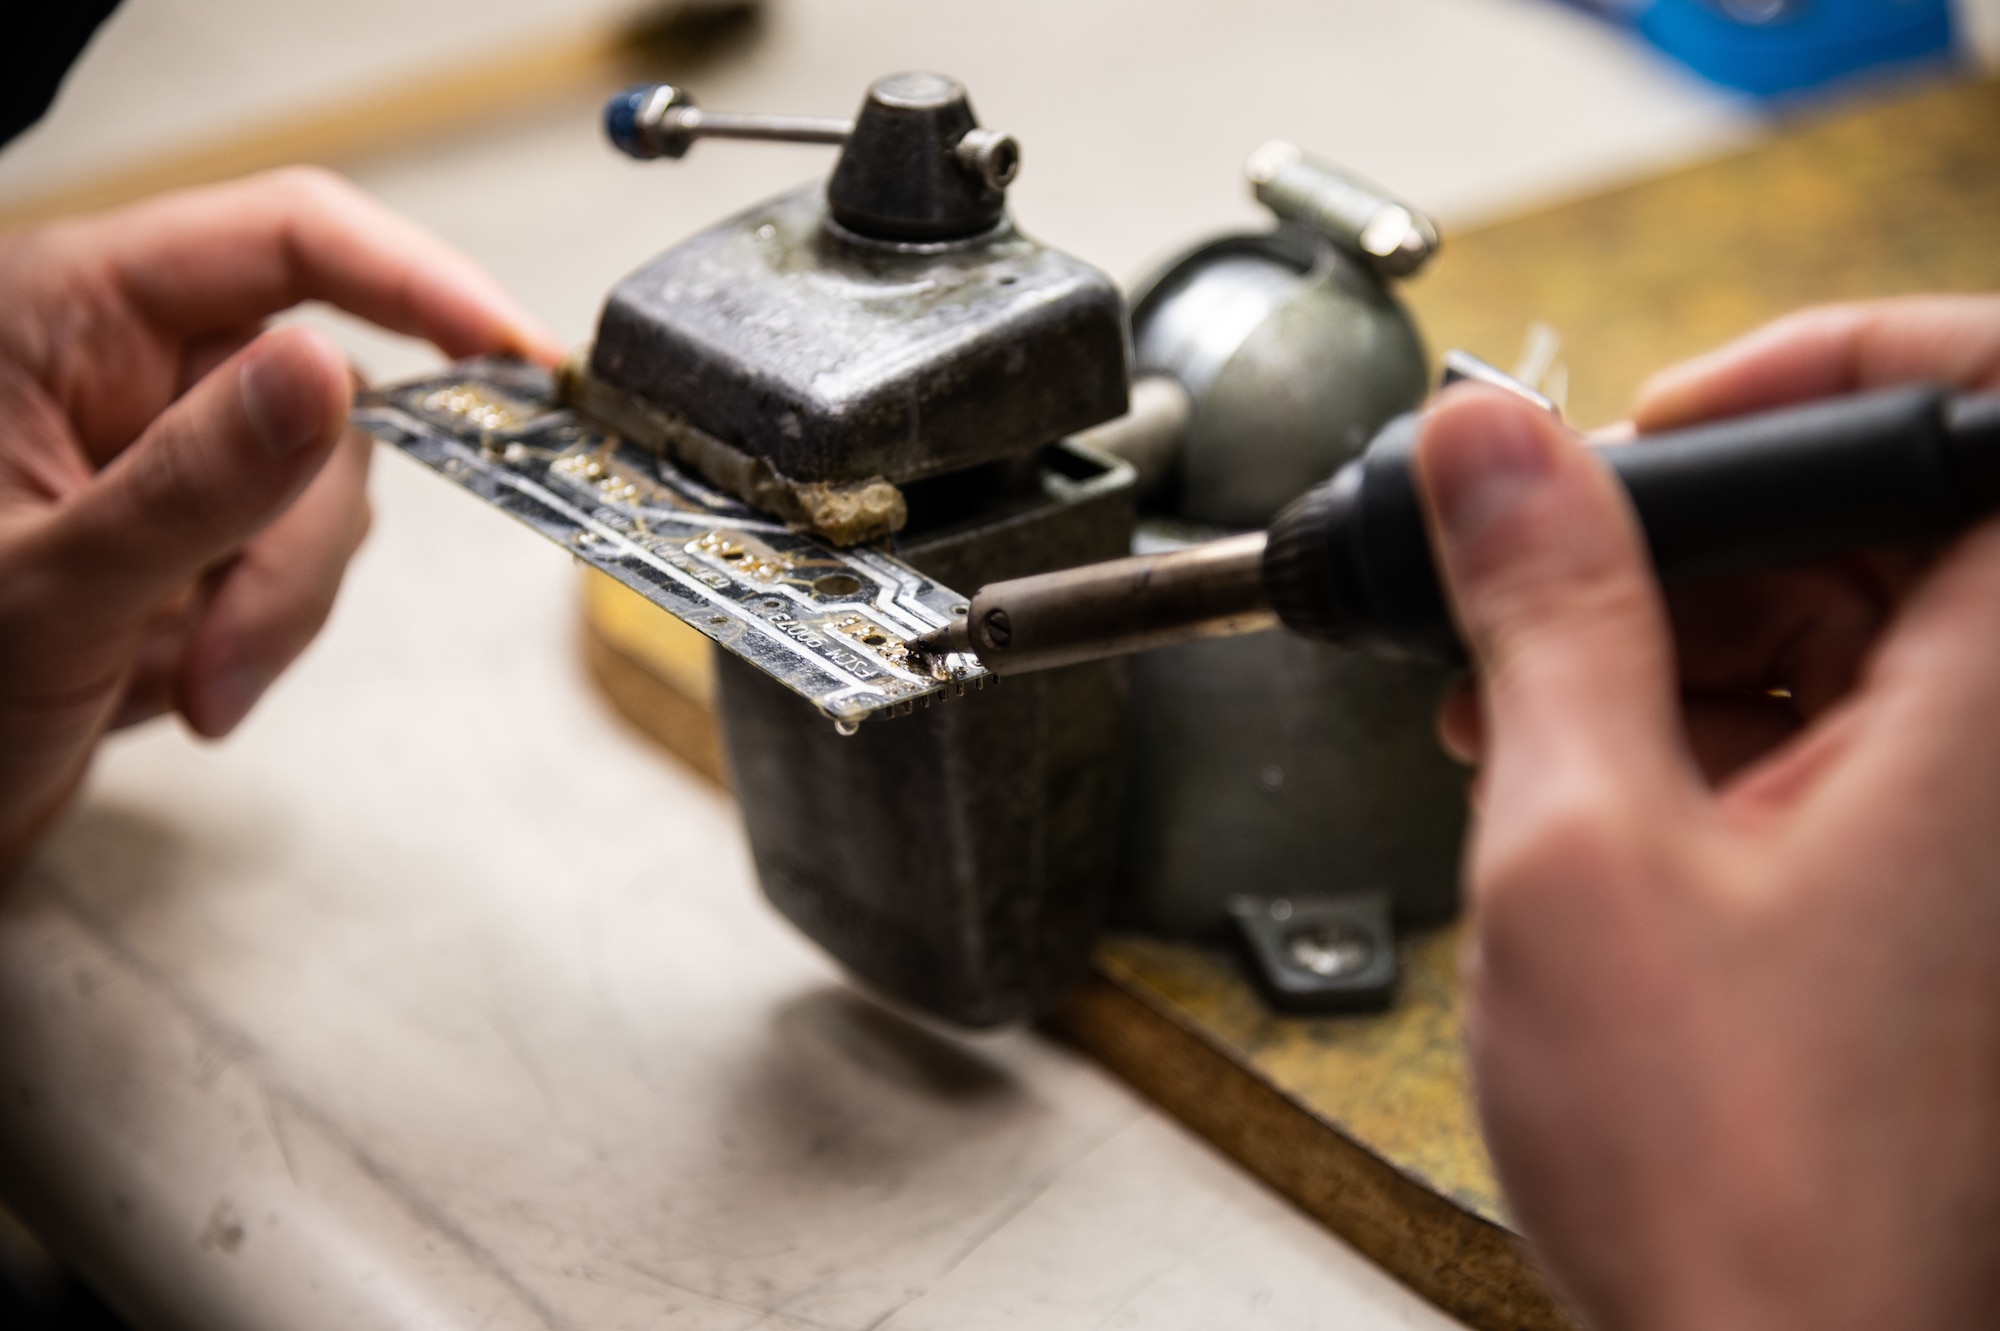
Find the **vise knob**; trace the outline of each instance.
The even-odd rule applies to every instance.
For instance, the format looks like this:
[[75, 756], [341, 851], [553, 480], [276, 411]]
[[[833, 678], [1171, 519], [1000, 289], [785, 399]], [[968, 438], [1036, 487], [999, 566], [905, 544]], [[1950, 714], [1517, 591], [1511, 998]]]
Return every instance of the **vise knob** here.
[[828, 187], [828, 201], [834, 220], [853, 233], [876, 240], [928, 242], [960, 239], [990, 230], [1004, 216], [1005, 190], [1018, 173], [1022, 153], [1014, 137], [978, 126], [963, 86], [943, 75], [918, 72], [890, 75], [874, 82], [856, 120], [715, 112], [699, 108], [686, 90], [669, 84], [641, 84], [623, 89], [607, 102], [604, 114], [607, 137], [623, 152], [641, 160], [683, 157], [698, 138], [718, 138], [845, 145]]
[[1001, 220], [1005, 206], [1004, 188], [1018, 172], [1020, 152], [1012, 138], [979, 130], [963, 86], [945, 76], [928, 73], [902, 73], [879, 79], [871, 86], [846, 147], [828, 185], [828, 203], [835, 220], [853, 232], [873, 238], [925, 241], [959, 238], [988, 230]]

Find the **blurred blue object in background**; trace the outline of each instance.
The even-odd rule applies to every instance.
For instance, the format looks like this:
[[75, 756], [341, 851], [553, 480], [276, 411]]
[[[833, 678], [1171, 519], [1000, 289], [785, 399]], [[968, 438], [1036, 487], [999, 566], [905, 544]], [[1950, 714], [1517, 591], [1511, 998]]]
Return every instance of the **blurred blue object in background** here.
[[1967, 58], [1958, 46], [1950, 0], [1649, 0], [1581, 0], [1584, 5], [1631, 24], [1652, 43], [1711, 80], [1761, 97], [1805, 91], [1859, 72], [1896, 66], [1952, 64]]

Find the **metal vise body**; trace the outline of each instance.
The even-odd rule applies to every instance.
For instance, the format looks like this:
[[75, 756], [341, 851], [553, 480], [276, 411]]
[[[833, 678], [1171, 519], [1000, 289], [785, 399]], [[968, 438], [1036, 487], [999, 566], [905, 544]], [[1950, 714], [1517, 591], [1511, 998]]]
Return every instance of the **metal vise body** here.
[[[676, 89], [633, 89], [607, 116], [613, 138], [638, 155], [680, 155], [694, 136], [845, 138], [833, 177], [754, 207], [672, 249], [616, 286], [604, 307], [590, 364], [568, 386], [578, 405], [747, 501], [840, 544], [878, 541], [920, 572], [956, 588], [1118, 556], [1130, 548], [1133, 470], [1065, 436], [1125, 412], [1129, 374], [1124, 302], [1098, 270], [1020, 235], [1004, 211], [1004, 189], [1019, 161], [1011, 139], [978, 128], [961, 87], [939, 75], [905, 74], [878, 81], [852, 126], [703, 116]], [[1126, 733], [1127, 667], [1093, 663], [985, 690], [850, 735], [758, 671], [722, 655], [717, 685], [727, 753], [764, 892], [780, 910], [876, 989], [970, 1027], [1032, 1016], [1081, 972], [1115, 877]]]
[[[1380, 1006], [1393, 991], [1393, 926], [1431, 925], [1453, 914], [1464, 816], [1463, 775], [1432, 739], [1432, 716], [1452, 674], [1277, 633], [1176, 646], [1136, 658], [1130, 781], [1116, 923], [1177, 938], [1220, 940], [1235, 930], [1274, 1005], [1313, 1011]], [[1141, 285], [1132, 310], [1139, 406], [1123, 438], [1105, 441], [1145, 464], [1139, 550], [1153, 553], [1262, 527], [1288, 502], [1360, 451], [1385, 421], [1422, 401], [1428, 381], [1423, 341], [1392, 285], [1437, 249], [1437, 231], [1417, 210], [1278, 141], [1252, 155], [1250, 183], [1279, 223], [1272, 231], [1224, 236], [1190, 248]], [[1319, 946], [1328, 910], [1341, 914], [1342, 947]], [[1143, 407], [1166, 403], [1148, 432]]]

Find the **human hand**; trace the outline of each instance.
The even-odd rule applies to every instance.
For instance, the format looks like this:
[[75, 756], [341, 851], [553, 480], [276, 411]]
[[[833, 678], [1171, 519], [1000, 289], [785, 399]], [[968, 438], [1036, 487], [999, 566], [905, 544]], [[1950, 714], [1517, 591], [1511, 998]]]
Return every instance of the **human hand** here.
[[[1642, 538], [1608, 470], [1548, 416], [1488, 390], [1449, 393], [1428, 419], [1418, 457], [1441, 568], [1478, 669], [1476, 699], [1455, 700], [1442, 722], [1448, 743], [1482, 765], [1469, 865], [1468, 1040], [1488, 1143], [1516, 1214], [1555, 1279], [1591, 1323], [1605, 1328], [1985, 1325], [2000, 1291], [2000, 924], [2000, 554], [2000, 523], [1988, 522], [1941, 551], [1903, 551], [1679, 590], [1664, 598], [1646, 565]], [[1642, 394], [1636, 419], [1643, 431], [1916, 379], [1975, 389], [2000, 388], [2000, 299], [1936, 298], [1810, 311], [1658, 378]]]
[[294, 169], [160, 198], [120, 211], [0, 237], [0, 867], [15, 862], [68, 797], [105, 730], [174, 709], [202, 736], [227, 734], [318, 630], [369, 520], [365, 484], [371, 445], [349, 427], [351, 374], [329, 338], [301, 327], [262, 331], [264, 319], [303, 300], [322, 299], [392, 330], [424, 336], [448, 354], [513, 353], [553, 362], [561, 351], [494, 283], [461, 257], [326, 172]]

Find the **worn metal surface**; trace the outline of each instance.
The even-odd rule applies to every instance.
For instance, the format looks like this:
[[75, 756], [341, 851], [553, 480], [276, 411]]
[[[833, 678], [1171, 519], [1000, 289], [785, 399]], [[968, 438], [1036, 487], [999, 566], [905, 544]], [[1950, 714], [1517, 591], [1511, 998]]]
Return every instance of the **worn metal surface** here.
[[441, 374], [367, 393], [356, 408], [355, 421], [381, 441], [399, 448], [655, 603], [811, 704], [813, 715], [850, 727], [873, 715], [928, 705], [941, 694], [984, 684], [984, 670], [963, 657], [917, 665], [907, 658], [904, 640], [948, 622], [965, 601], [951, 590], [877, 550], [835, 550], [704, 486], [659, 457], [583, 420], [557, 404], [547, 374], [519, 363], [487, 360], [460, 363]]
[[1423, 343], [1408, 314], [1384, 282], [1327, 241], [1302, 227], [1288, 226], [1270, 234], [1227, 236], [1191, 250], [1144, 284], [1134, 303], [1135, 372], [1171, 374], [1194, 400], [1177, 475], [1164, 500], [1166, 510], [1191, 520], [1233, 527], [1262, 527], [1282, 507], [1361, 450], [1383, 421], [1420, 403], [1428, 387]]
[[1130, 408], [1125, 415], [1078, 433], [1080, 442], [1129, 462], [1136, 472], [1135, 496], [1142, 509], [1147, 508], [1173, 478], [1193, 407], [1188, 393], [1176, 379], [1161, 373], [1135, 377], [1130, 389]]
[[[1452, 914], [1464, 817], [1465, 772], [1441, 752], [1434, 737], [1434, 712], [1453, 676], [1448, 670], [1388, 661], [1280, 632], [1177, 646], [1138, 657], [1134, 666], [1134, 732], [1118, 920], [1177, 938], [1218, 939], [1226, 928], [1226, 901], [1236, 893], [1307, 895], [1371, 889], [1391, 893], [1400, 923], [1435, 922]], [[1171, 549], [1213, 533], [1149, 522], [1142, 530], [1142, 549]]]
[[[775, 906], [873, 988], [964, 1026], [986, 1027], [1026, 1018], [1044, 1009], [1081, 976], [1115, 881], [1128, 709], [1126, 663], [1102, 662], [1027, 677], [843, 740], [758, 672], [722, 658], [716, 678], [726, 747], [762, 889]], [[946, 495], [921, 494], [899, 554], [935, 577], [982, 581], [1112, 557], [1130, 545], [1132, 471], [1127, 465], [1065, 443], [1011, 470], [1036, 482], [1010, 497], [1004, 476], [975, 477], [963, 511]]]
[[[1449, 678], [1440, 671], [1365, 658], [1281, 633], [1168, 647], [1135, 662], [1134, 737], [1118, 919], [1175, 938], [1215, 939], [1226, 929], [1226, 902], [1236, 894], [1303, 897], [1370, 891], [1388, 894], [1398, 923], [1440, 920], [1454, 910], [1456, 861], [1464, 820], [1462, 778], [1435, 747], [1431, 714]], [[1266, 524], [1280, 509], [1359, 453], [1386, 420], [1419, 404], [1427, 389], [1425, 354], [1416, 326], [1388, 283], [1343, 249], [1388, 208], [1409, 220], [1409, 210], [1316, 161], [1266, 145], [1247, 165], [1256, 196], [1282, 218], [1304, 217], [1268, 233], [1227, 236], [1193, 247], [1150, 279], [1134, 306], [1135, 359], [1140, 371], [1168, 375], [1184, 386], [1192, 404], [1174, 483], [1162, 488], [1139, 549], [1157, 555]], [[1275, 990], [1287, 977], [1268, 966], [1264, 978]], [[1424, 231], [1423, 255], [1436, 247], [1435, 230]]]
[[[1123, 299], [1097, 269], [1020, 236], [1005, 215], [1005, 187], [1019, 167], [1019, 144], [978, 128], [963, 86], [942, 75], [906, 72], [872, 84], [830, 179], [763, 204], [692, 237], [616, 286], [605, 303], [587, 371], [570, 376], [592, 413], [646, 435], [737, 496], [843, 542], [895, 531], [897, 553], [941, 584], [1050, 569], [1123, 554], [1132, 525], [1132, 468], [1061, 438], [1126, 410], [1128, 366]], [[1072, 671], [894, 730], [872, 729], [844, 743], [753, 669], [724, 660], [716, 678], [727, 753], [766, 895], [808, 934], [873, 986], [951, 1022], [986, 1027], [1037, 1013], [1081, 972], [1112, 881], [1125, 727], [1125, 670], [1113, 663]], [[677, 110], [672, 92], [614, 98], [606, 123], [615, 140], [647, 148], [646, 126]], [[910, 655], [899, 633], [897, 665], [983, 681], [968, 653]]]
[[873, 242], [829, 229], [824, 187], [814, 184], [752, 208], [670, 250], [612, 289], [598, 327], [591, 372], [798, 482], [912, 481], [1019, 454], [1125, 411], [1127, 374], [1123, 301], [1111, 281], [1086, 263], [1023, 237], [1006, 219], [974, 240], [931, 245]]

